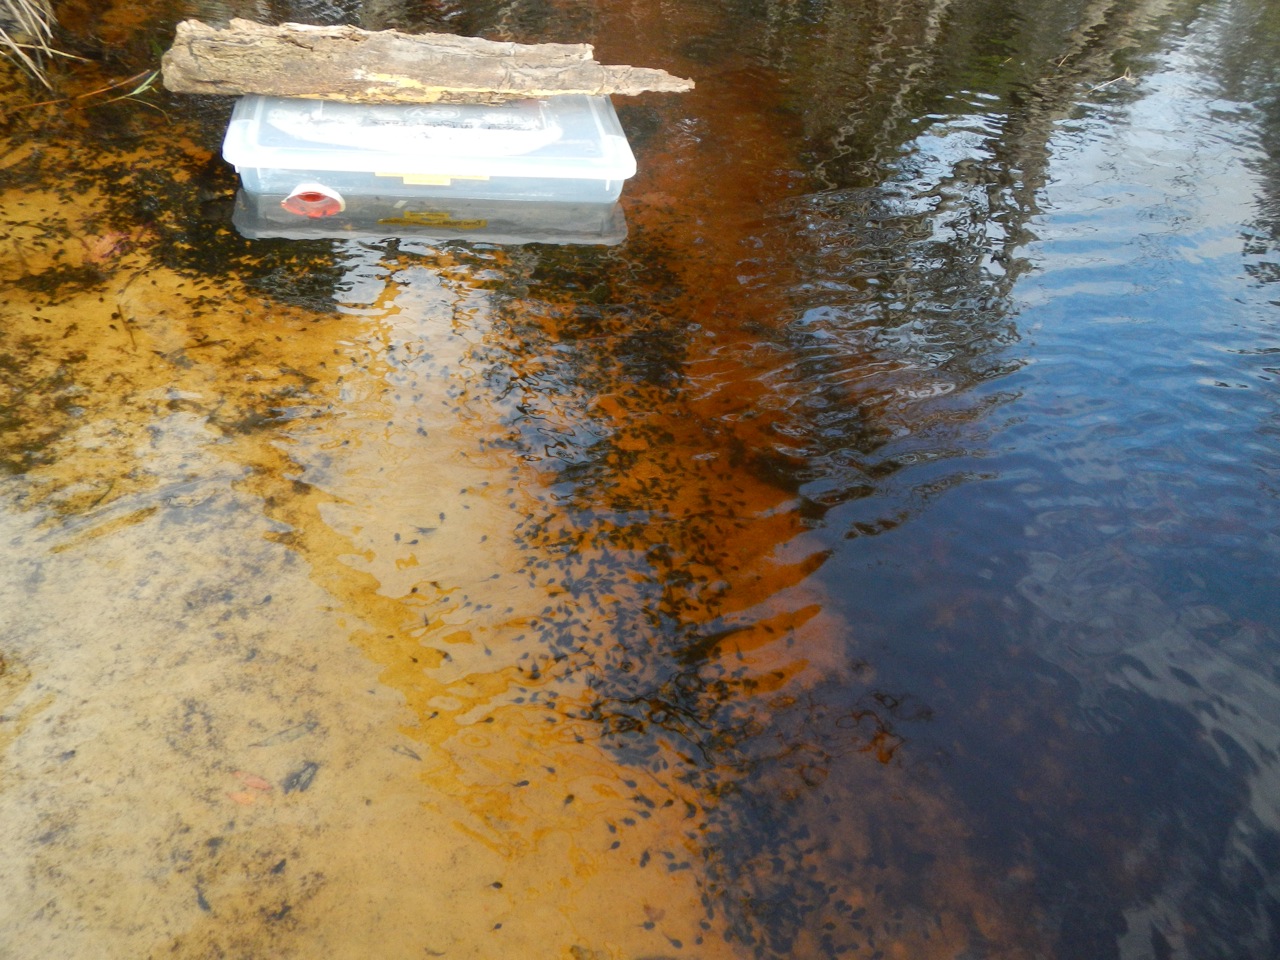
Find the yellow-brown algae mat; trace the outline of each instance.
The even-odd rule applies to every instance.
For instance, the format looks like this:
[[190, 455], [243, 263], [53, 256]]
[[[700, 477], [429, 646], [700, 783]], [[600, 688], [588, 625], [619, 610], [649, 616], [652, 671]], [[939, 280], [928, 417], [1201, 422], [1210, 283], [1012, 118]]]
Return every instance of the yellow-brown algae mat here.
[[[461, 271], [447, 284], [424, 271], [367, 306], [341, 313], [280, 306], [228, 276], [196, 277], [155, 262], [163, 223], [123, 231], [102, 221], [92, 174], [75, 183], [5, 190], [0, 313], [6, 376], [0, 608], [6, 611], [0, 642], [0, 950], [8, 957], [273, 956], [382, 956], [643, 956], [704, 936], [696, 872], [658, 867], [692, 859], [686, 807], [632, 772], [624, 786], [616, 763], [555, 704], [511, 701], [538, 685], [523, 679], [515, 654], [530, 603], [546, 604], [540, 587], [518, 586], [508, 471], [475, 461], [478, 425], [452, 396], [468, 371], [454, 366], [488, 306]], [[165, 162], [178, 181], [206, 158], [189, 140], [156, 152], [104, 153], [100, 190], [121, 167], [143, 176]], [[39, 144], [40, 161], [86, 170], [96, 162], [72, 141]], [[18, 168], [33, 151], [8, 143], [0, 162]], [[703, 956], [726, 952], [718, 938], [705, 938]]]

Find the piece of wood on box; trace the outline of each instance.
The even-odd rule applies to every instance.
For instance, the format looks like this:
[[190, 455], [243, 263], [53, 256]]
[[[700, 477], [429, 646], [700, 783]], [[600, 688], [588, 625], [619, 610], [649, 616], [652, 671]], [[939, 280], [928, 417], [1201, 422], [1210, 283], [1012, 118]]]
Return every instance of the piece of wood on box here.
[[681, 92], [693, 89], [694, 83], [654, 68], [597, 64], [590, 44], [519, 44], [443, 34], [407, 34], [394, 31], [367, 31], [349, 26], [318, 26], [288, 23], [273, 27], [235, 18], [223, 29], [190, 19], [178, 24], [175, 42], [162, 59], [163, 82], [170, 91], [185, 93], [242, 95], [255, 94], [368, 103], [497, 103], [509, 100], [573, 94], [630, 95], [646, 92]]

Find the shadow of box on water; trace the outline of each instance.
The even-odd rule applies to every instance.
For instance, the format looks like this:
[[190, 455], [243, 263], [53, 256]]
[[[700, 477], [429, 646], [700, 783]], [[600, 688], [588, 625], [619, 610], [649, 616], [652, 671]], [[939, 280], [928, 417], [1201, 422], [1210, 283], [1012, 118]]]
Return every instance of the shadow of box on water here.
[[628, 140], [634, 148], [645, 148], [659, 131], [662, 125], [662, 118], [658, 109], [650, 105], [631, 103], [616, 105], [616, 113]]

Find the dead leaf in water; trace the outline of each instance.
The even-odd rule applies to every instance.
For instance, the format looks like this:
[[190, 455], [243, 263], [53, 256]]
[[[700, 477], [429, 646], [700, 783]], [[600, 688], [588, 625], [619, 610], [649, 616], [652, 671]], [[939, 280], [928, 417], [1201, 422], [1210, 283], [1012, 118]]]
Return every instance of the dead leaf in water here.
[[250, 789], [260, 791], [270, 791], [272, 787], [271, 783], [264, 778], [254, 774], [243, 771], [235, 771], [233, 776]]
[[108, 263], [129, 252], [146, 237], [146, 231], [143, 227], [130, 231], [107, 231], [99, 235], [90, 235], [82, 238], [81, 242], [85, 250], [85, 258], [88, 262], [99, 265]]

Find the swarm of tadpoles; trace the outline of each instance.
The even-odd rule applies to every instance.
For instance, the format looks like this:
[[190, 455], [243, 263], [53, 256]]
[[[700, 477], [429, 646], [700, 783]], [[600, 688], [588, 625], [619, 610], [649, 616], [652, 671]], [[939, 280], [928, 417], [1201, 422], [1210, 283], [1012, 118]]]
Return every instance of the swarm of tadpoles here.
[[0, 0], [0, 52], [14, 60], [25, 70], [47, 87], [49, 84], [44, 71], [44, 59], [57, 53], [52, 44], [55, 20], [49, 0]]

